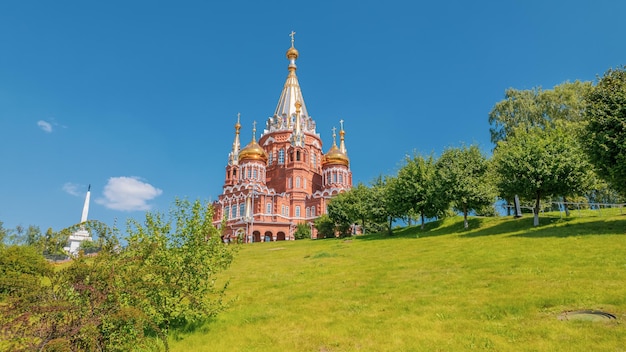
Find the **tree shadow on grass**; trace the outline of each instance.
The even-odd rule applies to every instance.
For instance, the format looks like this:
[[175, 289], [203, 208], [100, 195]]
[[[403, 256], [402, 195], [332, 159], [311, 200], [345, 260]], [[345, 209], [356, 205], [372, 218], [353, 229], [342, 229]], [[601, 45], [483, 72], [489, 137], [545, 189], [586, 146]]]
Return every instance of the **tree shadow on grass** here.
[[425, 224], [424, 229], [421, 229], [421, 224], [409, 226], [394, 228], [392, 235], [385, 232], [363, 235], [356, 237], [359, 240], [371, 241], [372, 240], [389, 240], [405, 238], [431, 237], [436, 236], [447, 235], [458, 232], [463, 229], [463, 225], [462, 220], [459, 226], [458, 221], [450, 221], [450, 219], [432, 221]]
[[456, 235], [462, 238], [468, 238], [488, 236], [506, 235], [512, 237], [540, 238], [545, 237], [566, 237], [592, 235], [621, 234], [626, 234], [626, 215], [615, 216], [606, 218], [598, 217], [591, 221], [587, 218], [583, 221], [578, 217], [565, 217], [544, 215], [540, 217], [540, 226], [533, 226], [533, 218], [531, 214], [518, 219], [511, 217], [490, 218], [486, 217], [472, 217], [468, 219], [468, 229], [463, 228], [463, 221], [461, 217], [434, 221], [426, 224], [423, 231], [420, 225], [410, 226], [394, 229], [392, 235], [385, 233], [368, 234], [356, 237], [356, 239], [368, 241], [375, 240], [388, 240], [404, 238], [420, 238], [450, 235]]
[[493, 226], [488, 226], [473, 230], [471, 228], [462, 236], [467, 238], [486, 236], [500, 235], [507, 234], [511, 237], [544, 238], [547, 237], [559, 237], [561, 238], [577, 236], [616, 234], [626, 234], [626, 217], [617, 219], [615, 217], [607, 218], [598, 218], [592, 221], [580, 221], [582, 218], [570, 217], [563, 218], [559, 217], [540, 217], [540, 226], [533, 226], [533, 220], [532, 216], [517, 219], [511, 219], [500, 222]]
[[194, 334], [196, 332], [203, 332], [208, 331], [210, 323], [214, 320], [214, 317], [211, 317], [204, 319], [190, 322], [184, 321], [173, 323], [170, 329], [170, 335], [176, 340], [182, 340], [185, 336]]

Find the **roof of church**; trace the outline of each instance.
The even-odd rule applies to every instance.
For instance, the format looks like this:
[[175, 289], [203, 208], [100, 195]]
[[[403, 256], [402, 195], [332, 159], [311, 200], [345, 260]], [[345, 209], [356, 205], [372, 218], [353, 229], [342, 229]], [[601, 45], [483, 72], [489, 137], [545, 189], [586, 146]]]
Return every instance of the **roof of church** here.
[[299, 55], [298, 51], [294, 47], [293, 31], [292, 34], [292, 42], [291, 46], [287, 51], [286, 55], [290, 62], [288, 67], [289, 73], [280, 96], [274, 115], [280, 117], [290, 117], [296, 113], [295, 103], [299, 101], [301, 105], [300, 111], [303, 117], [309, 117], [308, 113], [296, 74], [296, 70], [297, 68], [295, 62]]

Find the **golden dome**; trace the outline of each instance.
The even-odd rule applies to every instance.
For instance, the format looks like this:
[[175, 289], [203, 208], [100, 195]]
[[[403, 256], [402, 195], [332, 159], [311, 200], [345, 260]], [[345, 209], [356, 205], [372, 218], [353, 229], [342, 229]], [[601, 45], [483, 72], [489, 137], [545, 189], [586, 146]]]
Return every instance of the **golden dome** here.
[[293, 46], [289, 48], [286, 53], [286, 57], [291, 60], [293, 57], [293, 59], [297, 59], [299, 55], [299, 53], [297, 49], [296, 50]]
[[254, 140], [253, 140], [244, 148], [239, 152], [238, 159], [240, 163], [243, 159], [260, 160], [267, 163], [268, 158], [267, 154], [259, 144]]
[[324, 156], [323, 163], [324, 165], [333, 164], [337, 164], [347, 166], [349, 166], [349, 159], [346, 154], [339, 149], [335, 143]]

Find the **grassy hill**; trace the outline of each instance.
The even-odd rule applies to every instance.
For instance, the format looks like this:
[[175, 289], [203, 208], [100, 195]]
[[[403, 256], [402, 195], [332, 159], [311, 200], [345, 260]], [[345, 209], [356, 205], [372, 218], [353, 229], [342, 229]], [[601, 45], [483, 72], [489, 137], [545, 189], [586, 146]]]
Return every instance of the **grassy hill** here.
[[[227, 295], [232, 301], [229, 309], [205, 325], [172, 335], [171, 350], [178, 351], [461, 351], [469, 350], [512, 351], [626, 351], [626, 215], [605, 213], [600, 217], [591, 212], [577, 215], [590, 215], [563, 219], [557, 213], [541, 217], [541, 226], [533, 229], [531, 216], [521, 219], [501, 218], [471, 219], [470, 230], [462, 230], [462, 219], [454, 218], [431, 224], [423, 231], [416, 227], [400, 228], [391, 236], [376, 234], [347, 239], [304, 240], [292, 242], [259, 243], [243, 246], [233, 265], [222, 277], [231, 281]], [[558, 320], [561, 312], [581, 309], [595, 309], [613, 313], [618, 319], [604, 322]]]

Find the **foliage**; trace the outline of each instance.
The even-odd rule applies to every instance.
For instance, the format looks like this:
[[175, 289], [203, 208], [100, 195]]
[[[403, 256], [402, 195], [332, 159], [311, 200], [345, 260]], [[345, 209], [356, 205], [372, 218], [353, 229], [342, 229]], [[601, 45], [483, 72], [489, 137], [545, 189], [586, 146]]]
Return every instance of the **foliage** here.
[[329, 218], [328, 214], [323, 214], [314, 220], [314, 225], [317, 230], [318, 234], [318, 238], [326, 238], [335, 237], [335, 232], [334, 228], [335, 228], [333, 221]]
[[598, 174], [623, 195], [626, 196], [626, 150], [626, 66], [620, 68], [607, 71], [589, 95], [586, 116], [588, 123], [582, 137], [582, 142], [591, 161], [596, 168]]
[[506, 199], [512, 199], [515, 193], [526, 200], [535, 200], [534, 206], [535, 226], [539, 225], [538, 216], [540, 209], [540, 201], [542, 197], [548, 197], [581, 193], [586, 189], [589, 178], [589, 167], [580, 149], [575, 147], [574, 137], [563, 129], [555, 128], [544, 129], [537, 127], [521, 128], [515, 130], [515, 135], [498, 143], [493, 156], [493, 166], [497, 176], [496, 182], [501, 196]]
[[425, 218], [431, 218], [440, 215], [446, 208], [445, 200], [441, 197], [442, 191], [436, 177], [436, 173], [435, 161], [431, 154], [428, 158], [416, 153], [412, 158], [408, 157], [405, 159], [405, 163], [398, 172], [397, 176], [390, 182], [388, 191], [389, 201], [393, 205], [396, 214], [405, 217], [409, 217], [415, 214], [419, 215], [421, 222], [421, 227], [424, 228]]
[[574, 81], [576, 82], [566, 82], [556, 86], [551, 90], [544, 90], [540, 87], [527, 90], [519, 90], [512, 88], [507, 89], [505, 93], [505, 99], [495, 104], [489, 115], [491, 141], [495, 144], [512, 136], [519, 127], [527, 128], [538, 127], [543, 129], [553, 127], [558, 123], [563, 124], [579, 124], [584, 120], [585, 98], [591, 88], [591, 82]]
[[304, 239], [311, 238], [311, 229], [309, 224], [307, 223], [299, 223], [296, 228], [294, 235], [294, 236], [296, 240], [300, 239]]
[[218, 272], [228, 267], [233, 259], [233, 246], [225, 246], [220, 239], [220, 231], [213, 226], [213, 208], [209, 205], [204, 205], [199, 201], [192, 202], [177, 199], [168, 217], [159, 213], [146, 213], [144, 223], [131, 220], [128, 227], [128, 246], [119, 254], [124, 263], [122, 276], [128, 278], [126, 285], [133, 293], [123, 297], [129, 306], [138, 308], [145, 314], [166, 347], [168, 332], [172, 325], [203, 320], [214, 315], [223, 308], [221, 297], [226, 287], [215, 289], [213, 276]]
[[24, 294], [37, 289], [41, 284], [42, 278], [51, 274], [52, 268], [34, 246], [20, 246], [14, 245], [5, 247], [0, 245], [0, 297], [9, 295], [20, 296]]
[[354, 222], [354, 210], [350, 192], [345, 192], [338, 195], [331, 199], [327, 206], [328, 217], [334, 223], [335, 231], [341, 237], [351, 236], [351, 227]]
[[495, 199], [495, 190], [488, 176], [488, 161], [475, 144], [469, 147], [463, 146], [459, 148], [450, 148], [445, 150], [438, 160], [436, 174], [437, 179], [440, 184], [439, 188], [444, 195], [447, 204], [451, 204], [455, 210], [462, 213], [464, 217], [464, 227], [467, 229], [469, 225], [467, 218], [469, 212], [478, 210], [488, 206], [492, 205]]
[[[17, 275], [2, 275], [2, 286], [11, 288], [6, 300], [0, 307], [0, 334], [6, 342], [0, 348], [7, 346], [12, 350], [131, 351], [146, 348], [146, 333], [155, 333], [168, 350], [167, 336], [170, 328], [174, 324], [203, 321], [223, 308], [221, 297], [226, 287], [216, 289], [214, 283], [216, 273], [226, 268], [232, 260], [235, 247], [221, 244], [219, 231], [212, 225], [212, 208], [198, 201], [191, 203], [185, 200], [176, 200], [168, 219], [161, 214], [148, 213], [144, 224], [130, 220], [127, 247], [120, 249], [116, 230], [96, 221], [85, 222], [60, 231], [65, 235], [83, 227], [95, 237], [95, 243], [102, 249], [97, 256], [87, 259], [81, 253], [72, 259], [71, 264], [55, 270], [49, 270], [49, 265], [39, 269], [38, 263], [46, 263], [41, 254], [29, 247], [16, 247], [20, 254], [12, 255], [13, 247], [2, 248], [2, 269]], [[16, 286], [18, 279], [24, 286]]]

